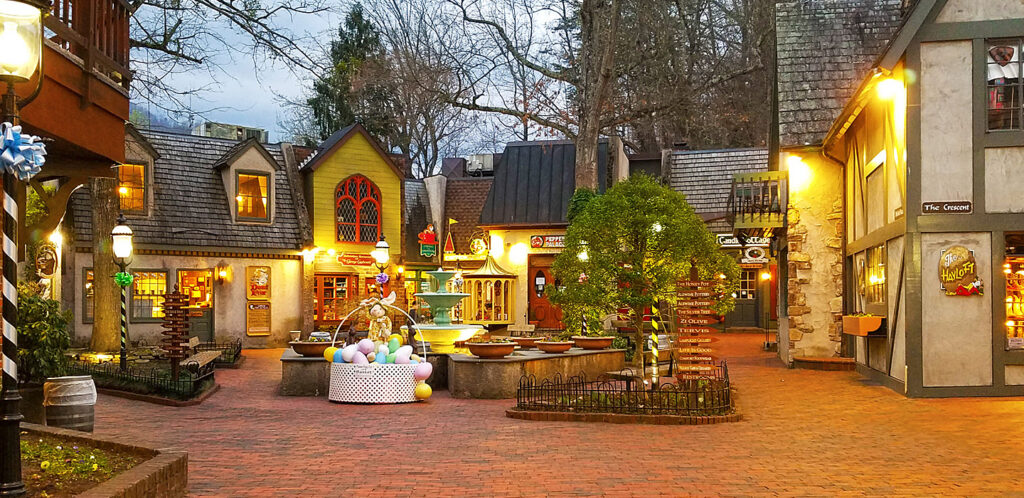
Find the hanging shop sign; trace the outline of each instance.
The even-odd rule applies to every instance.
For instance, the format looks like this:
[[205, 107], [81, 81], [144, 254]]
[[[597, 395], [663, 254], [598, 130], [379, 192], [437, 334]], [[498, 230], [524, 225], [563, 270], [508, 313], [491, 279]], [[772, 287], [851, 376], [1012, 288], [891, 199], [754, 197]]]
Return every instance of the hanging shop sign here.
[[487, 242], [483, 236], [475, 236], [470, 240], [469, 247], [471, 254], [479, 256], [485, 256], [489, 249]]
[[742, 264], [761, 264], [769, 262], [765, 248], [761, 247], [746, 247], [744, 250], [744, 255], [739, 262]]
[[451, 254], [448, 253], [444, 254], [444, 261], [484, 261], [487, 257], [486, 253], [477, 255], [478, 254]]
[[565, 235], [534, 235], [530, 237], [530, 248], [565, 248]]
[[941, 201], [937, 202], [924, 202], [922, 205], [922, 214], [971, 214], [973, 211], [973, 203], [970, 201]]
[[709, 290], [677, 290], [677, 297], [682, 298], [707, 298], [712, 297], [716, 294]]
[[337, 256], [338, 263], [351, 266], [370, 266], [374, 264], [375, 260], [370, 254], [364, 253], [342, 253]]
[[424, 230], [418, 234], [418, 239], [420, 246], [420, 255], [426, 257], [433, 257], [437, 252], [437, 236], [433, 225], [431, 222]]
[[747, 237], [741, 241], [740, 237], [730, 234], [717, 234], [717, 241], [720, 247], [727, 248], [755, 247], [767, 247], [771, 244], [771, 239], [767, 237]]
[[268, 266], [248, 266], [246, 269], [246, 296], [248, 300], [267, 300], [270, 296], [270, 284], [271, 268]]
[[271, 303], [267, 301], [248, 301], [246, 308], [246, 332], [248, 336], [266, 336], [270, 334], [271, 330]]
[[949, 296], [960, 296], [983, 295], [983, 284], [977, 274], [977, 264], [973, 251], [962, 246], [952, 246], [942, 252], [939, 259], [938, 274], [943, 291]]

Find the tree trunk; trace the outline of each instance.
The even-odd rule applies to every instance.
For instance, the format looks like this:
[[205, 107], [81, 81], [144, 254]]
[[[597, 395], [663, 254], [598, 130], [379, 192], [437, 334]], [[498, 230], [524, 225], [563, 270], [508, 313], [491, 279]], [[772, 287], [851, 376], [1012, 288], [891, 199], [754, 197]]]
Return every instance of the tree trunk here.
[[102, 352], [120, 350], [120, 288], [115, 284], [113, 276], [117, 271], [112, 252], [110, 233], [115, 225], [119, 210], [119, 200], [116, 194], [117, 182], [114, 178], [90, 178], [92, 205], [93, 258], [94, 319], [92, 336], [90, 346], [93, 351]]
[[610, 5], [603, 8], [604, 3], [597, 0], [584, 0], [580, 6], [581, 40], [580, 56], [581, 64], [581, 80], [579, 88], [579, 133], [576, 140], [575, 174], [576, 188], [597, 189], [598, 142], [602, 126], [601, 119], [603, 113], [606, 109], [611, 91], [611, 85], [615, 71], [615, 49], [621, 11], [621, 0], [612, 0]]

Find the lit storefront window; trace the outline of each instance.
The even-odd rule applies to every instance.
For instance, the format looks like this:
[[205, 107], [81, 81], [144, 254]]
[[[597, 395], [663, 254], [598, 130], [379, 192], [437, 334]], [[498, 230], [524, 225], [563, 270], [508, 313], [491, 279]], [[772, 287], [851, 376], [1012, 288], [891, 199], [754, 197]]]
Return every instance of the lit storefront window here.
[[131, 316], [133, 320], [159, 319], [164, 316], [163, 308], [164, 296], [167, 292], [167, 271], [137, 271], [133, 273]]
[[884, 245], [880, 245], [867, 250], [866, 257], [866, 268], [862, 275], [864, 292], [866, 302], [871, 303], [884, 303], [886, 300], [886, 281], [885, 270], [886, 250]]

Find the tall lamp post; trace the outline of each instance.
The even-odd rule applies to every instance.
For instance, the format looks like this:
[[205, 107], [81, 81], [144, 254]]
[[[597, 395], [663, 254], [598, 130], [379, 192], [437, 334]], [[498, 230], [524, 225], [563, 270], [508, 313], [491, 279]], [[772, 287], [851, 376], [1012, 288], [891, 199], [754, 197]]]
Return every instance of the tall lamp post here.
[[118, 216], [117, 224], [111, 232], [112, 242], [112, 249], [119, 271], [115, 276], [115, 281], [121, 289], [120, 320], [120, 353], [119, 366], [122, 371], [127, 370], [127, 289], [133, 281], [132, 275], [126, 271], [133, 249], [132, 242], [133, 232], [126, 224], [126, 219], [122, 213]]
[[[42, 149], [38, 158], [26, 158], [19, 153], [21, 161], [12, 158], [23, 143], [20, 133], [18, 107], [14, 84], [29, 81], [40, 70], [42, 62], [42, 16], [50, 7], [48, 2], [28, 0], [0, 0], [0, 80], [7, 84], [2, 100], [2, 111], [4, 120], [2, 141], [4, 173], [3, 178], [3, 251], [2, 270], [3, 276], [2, 297], [2, 387], [0, 391], [0, 495], [23, 495], [26, 490], [21, 479], [20, 422], [23, 418], [19, 409], [20, 396], [17, 389], [17, 255], [18, 210], [16, 193], [22, 184], [19, 179], [26, 180], [37, 171], [42, 162]], [[37, 93], [43, 78], [40, 73]]]
[[390, 248], [383, 234], [381, 234], [379, 240], [376, 244], [374, 249], [370, 252], [375, 262], [375, 265], [379, 272], [375, 279], [382, 299], [384, 296], [384, 285], [388, 282], [389, 278], [385, 272], [389, 264], [390, 258]]

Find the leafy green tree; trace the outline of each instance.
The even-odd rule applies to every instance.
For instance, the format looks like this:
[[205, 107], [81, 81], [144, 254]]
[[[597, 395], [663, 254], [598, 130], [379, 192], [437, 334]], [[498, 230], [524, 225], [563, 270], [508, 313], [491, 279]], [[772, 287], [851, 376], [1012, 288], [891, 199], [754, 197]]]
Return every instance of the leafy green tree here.
[[70, 338], [68, 327], [71, 317], [70, 311], [62, 311], [58, 301], [41, 297], [35, 283], [22, 282], [19, 286], [19, 307], [17, 328], [19, 340], [19, 349], [18, 354], [20, 379], [27, 382], [41, 382], [48, 377], [60, 375], [66, 360], [65, 353], [70, 345]]
[[[620, 309], [629, 309], [629, 320], [637, 332], [636, 345], [647, 343], [643, 327], [644, 309], [658, 305], [663, 315], [675, 302], [677, 281], [688, 279], [716, 280], [719, 291], [726, 297], [714, 307], [717, 313], [727, 313], [735, 304], [730, 294], [738, 287], [739, 269], [734, 259], [720, 251], [716, 239], [686, 201], [685, 196], [644, 175], [636, 175], [610, 188], [604, 195], [582, 194], [574, 196], [577, 203], [586, 203], [577, 209], [566, 232], [565, 247], [554, 262], [553, 271], [563, 284], [562, 288], [549, 288], [549, 299], [562, 308], [567, 326], [578, 327], [585, 316], [590, 327], [600, 326], [599, 317]], [[643, 355], [634, 355], [633, 360], [639, 371], [643, 370]]]
[[356, 122], [361, 123], [371, 135], [385, 139], [394, 133], [393, 111], [393, 92], [385, 78], [380, 77], [384, 66], [384, 50], [378, 30], [365, 15], [361, 4], [356, 3], [349, 12], [344, 22], [338, 29], [337, 38], [330, 42], [330, 65], [329, 73], [313, 82], [313, 95], [306, 100], [312, 114], [315, 137], [305, 137], [314, 143], [326, 138], [339, 129]]

